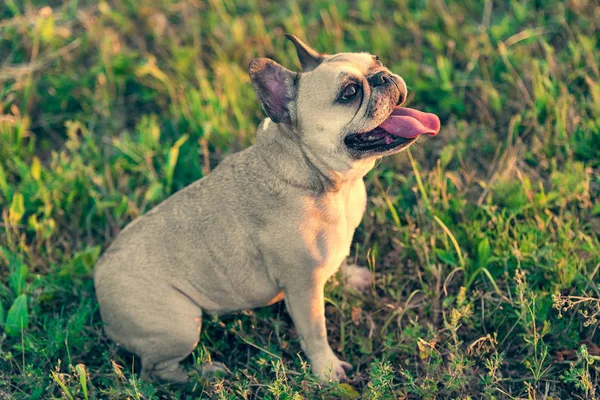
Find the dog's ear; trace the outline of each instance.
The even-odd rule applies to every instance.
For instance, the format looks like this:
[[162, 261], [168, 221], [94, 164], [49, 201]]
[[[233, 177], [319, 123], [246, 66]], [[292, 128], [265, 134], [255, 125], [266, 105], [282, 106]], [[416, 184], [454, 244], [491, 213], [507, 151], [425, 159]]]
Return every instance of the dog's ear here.
[[291, 34], [286, 33], [285, 36], [288, 39], [293, 43], [296, 49], [299, 60], [303, 71], [306, 72], [310, 71], [317, 67], [326, 57], [322, 55], [295, 36]]
[[290, 104], [296, 97], [296, 82], [298, 78], [298, 74], [287, 69], [270, 59], [264, 58], [258, 58], [251, 61], [249, 65], [249, 73], [253, 87], [266, 112], [274, 123], [291, 123]]

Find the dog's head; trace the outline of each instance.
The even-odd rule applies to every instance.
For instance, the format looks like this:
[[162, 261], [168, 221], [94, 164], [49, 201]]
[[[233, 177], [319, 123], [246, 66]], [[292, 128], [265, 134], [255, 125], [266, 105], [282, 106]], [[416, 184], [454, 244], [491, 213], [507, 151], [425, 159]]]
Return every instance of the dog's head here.
[[257, 58], [250, 63], [249, 72], [253, 86], [268, 115], [274, 123], [288, 124], [308, 149], [326, 161], [330, 168], [338, 172], [344, 172], [359, 165], [370, 164], [377, 158], [398, 152], [408, 147], [422, 134], [436, 135], [441, 125], [437, 116], [400, 106], [407, 97], [407, 89], [404, 80], [386, 68], [377, 56], [367, 53], [341, 53], [333, 55], [320, 54], [292, 35], [285, 35], [295, 45], [303, 71], [299, 73], [293, 72], [266, 58]]

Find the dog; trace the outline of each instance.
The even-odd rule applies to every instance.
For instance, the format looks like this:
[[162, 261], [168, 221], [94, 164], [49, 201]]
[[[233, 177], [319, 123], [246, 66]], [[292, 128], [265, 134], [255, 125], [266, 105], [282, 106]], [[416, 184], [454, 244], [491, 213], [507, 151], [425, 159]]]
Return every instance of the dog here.
[[328, 343], [324, 310], [324, 287], [327, 280], [339, 270], [349, 286], [362, 290], [371, 286], [371, 274], [368, 269], [346, 264], [354, 232], [362, 219], [367, 199], [363, 177], [381, 157], [403, 151], [423, 134], [436, 135], [441, 124], [436, 116], [401, 106], [407, 96], [407, 87], [402, 78], [385, 67], [377, 57], [368, 53], [320, 54], [295, 36], [286, 34], [297, 50], [302, 72], [292, 72], [269, 58], [256, 58], [249, 63], [249, 75], [257, 96], [268, 116], [258, 127], [256, 143], [243, 151], [229, 155], [211, 173], [181, 190], [126, 226], [100, 258], [94, 269], [95, 289], [107, 335], [123, 348], [141, 357], [143, 379], [185, 383], [190, 377], [181, 363], [197, 346], [203, 314], [218, 314], [265, 306], [284, 300], [314, 374], [322, 381], [340, 381], [352, 365], [339, 359]]

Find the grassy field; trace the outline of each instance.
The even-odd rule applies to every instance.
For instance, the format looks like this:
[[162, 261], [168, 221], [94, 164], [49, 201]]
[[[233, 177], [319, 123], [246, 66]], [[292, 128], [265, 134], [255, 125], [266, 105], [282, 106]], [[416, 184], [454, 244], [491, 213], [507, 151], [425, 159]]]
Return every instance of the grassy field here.
[[[599, 399], [600, 395], [600, 4], [592, 0], [428, 1], [355, 0], [270, 2], [266, 0], [109, 0], [4, 0], [0, 5], [0, 398], [133, 399], [167, 398], [254, 399], [340, 398], [345, 399]], [[199, 346], [190, 362], [221, 361], [232, 371], [224, 380], [208, 381], [198, 377], [186, 387], [151, 384], [138, 380], [139, 362], [118, 350], [103, 334], [91, 278], [94, 262], [122, 228], [166, 197], [204, 175], [227, 154], [252, 144], [256, 127], [263, 115], [245, 70], [252, 57], [268, 56], [297, 71], [298, 65], [292, 45], [284, 41], [283, 32], [293, 32], [323, 52], [370, 51], [408, 82], [410, 106], [440, 115], [442, 132], [383, 162], [366, 177], [369, 199], [363, 223], [356, 233], [352, 256], [375, 272], [376, 281], [368, 294], [347, 293], [335, 279], [327, 286], [327, 315], [331, 346], [355, 367], [346, 384], [320, 385], [311, 377], [290, 318], [282, 304], [205, 320]]]

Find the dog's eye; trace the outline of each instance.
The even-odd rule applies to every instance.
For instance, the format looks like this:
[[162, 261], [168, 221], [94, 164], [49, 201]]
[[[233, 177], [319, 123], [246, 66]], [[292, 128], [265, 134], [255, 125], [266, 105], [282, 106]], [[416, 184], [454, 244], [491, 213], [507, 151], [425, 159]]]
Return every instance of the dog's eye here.
[[380, 60], [378, 56], [375, 56], [375, 61], [378, 66], [383, 66], [383, 64]]
[[346, 87], [343, 92], [341, 98], [344, 100], [350, 100], [352, 99], [358, 94], [359, 88], [356, 84], [351, 84], [347, 86]]

